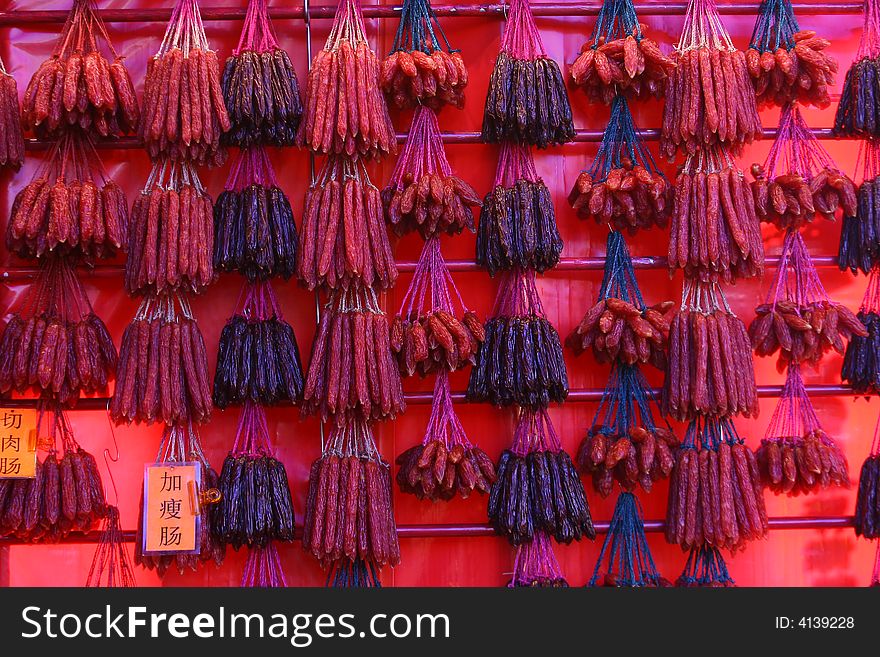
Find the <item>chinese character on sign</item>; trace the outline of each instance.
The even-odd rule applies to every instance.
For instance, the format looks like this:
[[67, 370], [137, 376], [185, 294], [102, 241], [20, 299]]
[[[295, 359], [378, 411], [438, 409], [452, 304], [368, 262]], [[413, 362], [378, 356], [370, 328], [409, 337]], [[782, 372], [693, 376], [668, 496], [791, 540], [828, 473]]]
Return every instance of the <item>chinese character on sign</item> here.
[[13, 451], [17, 452], [20, 451], [21, 441], [21, 437], [9, 434], [11, 435], [0, 437], [0, 451], [6, 452], [7, 451]]
[[181, 543], [182, 536], [180, 527], [162, 526], [160, 532], [160, 545], [164, 547], [179, 546]]
[[202, 465], [194, 462], [154, 463], [145, 467], [143, 532], [143, 553], [148, 554], [196, 554], [200, 548], [198, 540], [200, 523], [198, 496], [201, 484]]
[[175, 492], [181, 490], [181, 475], [171, 475], [167, 472], [162, 475], [162, 485], [161, 492]]
[[13, 477], [18, 477], [21, 473], [21, 468], [22, 464], [20, 458], [14, 458], [0, 457], [0, 476]]
[[0, 478], [34, 478], [36, 468], [36, 429], [37, 425], [35, 409], [9, 409], [0, 408]]
[[11, 429], [16, 431], [21, 429], [23, 416], [21, 412], [10, 410], [4, 410], [2, 416], [2, 425], [3, 429]]
[[160, 518], [167, 520], [168, 519], [181, 519], [181, 510], [182, 500], [174, 498], [162, 501], [160, 509]]

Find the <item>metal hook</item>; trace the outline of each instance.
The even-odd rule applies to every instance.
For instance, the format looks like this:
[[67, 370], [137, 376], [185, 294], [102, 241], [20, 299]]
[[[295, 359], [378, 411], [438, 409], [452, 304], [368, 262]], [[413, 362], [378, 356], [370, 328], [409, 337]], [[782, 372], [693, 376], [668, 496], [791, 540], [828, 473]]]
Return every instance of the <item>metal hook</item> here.
[[115, 506], [119, 505], [119, 498], [118, 491], [110, 464], [109, 462], [118, 463], [120, 456], [120, 452], [114, 429], [113, 424], [110, 418], [110, 400], [107, 401], [107, 419], [115, 450], [115, 456], [111, 456], [109, 449], [105, 447], [103, 451], [103, 456], [114, 494]]

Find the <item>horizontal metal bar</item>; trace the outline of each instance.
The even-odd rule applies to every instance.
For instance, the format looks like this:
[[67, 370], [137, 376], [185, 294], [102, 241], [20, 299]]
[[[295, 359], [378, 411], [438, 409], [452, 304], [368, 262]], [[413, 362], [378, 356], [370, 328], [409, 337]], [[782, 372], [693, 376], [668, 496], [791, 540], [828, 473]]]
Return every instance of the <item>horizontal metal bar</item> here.
[[[65, 10], [13, 10], [0, 13], [0, 26], [31, 24], [63, 23], [69, 13]], [[125, 9], [101, 9], [101, 16], [105, 22], [166, 22], [170, 19], [171, 7], [158, 9], [133, 8]], [[538, 17], [586, 16], [597, 15], [602, 2], [585, 3], [531, 3], [532, 14]], [[463, 5], [439, 5], [433, 8], [437, 15], [447, 17], [506, 16], [507, 6], [502, 4], [467, 4]], [[857, 14], [862, 12], [862, 3], [852, 2], [837, 3], [793, 3], [795, 13], [802, 15], [813, 14], [822, 15]], [[638, 14], [659, 16], [684, 15], [687, 4], [682, 2], [670, 3], [650, 3], [637, 2], [635, 7]], [[202, 7], [201, 14], [204, 21], [230, 21], [243, 20], [246, 8]], [[364, 18], [393, 18], [399, 16], [401, 9], [400, 5], [362, 6]], [[756, 3], [719, 3], [718, 10], [720, 14], [735, 15], [755, 14], [757, 8]], [[276, 20], [305, 18], [304, 7], [270, 7], [270, 16]], [[309, 8], [309, 19], [332, 19], [337, 7], [330, 5]]]
[[[144, 146], [138, 137], [122, 137], [117, 139], [100, 140], [96, 144], [97, 148], [107, 150], [129, 150], [140, 149]], [[459, 131], [457, 132], [442, 132], [441, 136], [444, 143], [451, 144], [475, 144], [482, 143], [480, 133], [476, 131]], [[600, 142], [603, 136], [603, 131], [593, 130], [577, 130], [572, 143], [595, 143]], [[26, 151], [37, 151], [46, 150], [55, 145], [57, 141], [46, 139], [27, 138], [25, 142]], [[816, 138], [824, 140], [839, 139], [833, 135], [832, 128], [812, 128], [812, 132]], [[637, 131], [644, 141], [657, 141], [660, 137], [660, 129], [645, 129]], [[765, 128], [762, 136], [767, 139], [775, 139], [777, 128]], [[396, 134], [396, 140], [400, 143], [405, 141], [408, 133], [401, 132]]]
[[[606, 262], [604, 257], [573, 257], [562, 258], [554, 269], [545, 273], [549, 275], [555, 272], [589, 270], [603, 270]], [[0, 274], [0, 280], [7, 283], [31, 280], [37, 276], [40, 269], [36, 267], [18, 266], [5, 268]], [[85, 278], [95, 278], [99, 279], [121, 277], [124, 271], [123, 265], [100, 265], [92, 268], [84, 268], [83, 273]], [[665, 269], [667, 265], [667, 258], [663, 256], [643, 256], [631, 258], [636, 269]], [[484, 270], [473, 261], [460, 259], [445, 261], [451, 272], [479, 272]], [[812, 256], [812, 263], [818, 267], [836, 267], [838, 260], [837, 256], [828, 255]], [[397, 261], [398, 272], [409, 273], [414, 272], [418, 262], [413, 260]], [[765, 259], [765, 264], [769, 267], [777, 267], [780, 261], [780, 256], [770, 256]]]
[[[848, 384], [814, 384], [805, 386], [808, 395], [813, 397], [858, 396]], [[565, 402], [597, 402], [601, 400], [605, 389], [598, 388], [571, 389]], [[72, 410], [89, 411], [107, 410], [109, 402], [109, 397], [86, 397], [78, 400]], [[12, 408], [32, 408], [37, 406], [42, 400], [31, 398], [0, 399], [0, 404]], [[408, 404], [417, 405], [427, 405], [433, 402], [434, 396], [432, 392], [404, 393], [405, 400]], [[757, 396], [764, 398], [772, 398], [779, 397], [782, 392], [782, 386], [773, 385], [757, 386]], [[469, 403], [465, 397], [465, 392], [452, 392], [453, 401], [461, 403]], [[650, 391], [658, 398], [662, 392], [658, 387]], [[282, 404], [278, 406], [288, 406], [288, 404]]]
[[[489, 524], [438, 524], [436, 525], [399, 525], [397, 529], [399, 537], [408, 539], [421, 538], [443, 538], [488, 537], [497, 535]], [[767, 519], [770, 530], [815, 529], [835, 529], [853, 527], [853, 516], [805, 516], [801, 517], [776, 517]], [[58, 542], [65, 544], [95, 544], [101, 539], [100, 532], [94, 531], [87, 534], [71, 534]], [[646, 532], [658, 533], [664, 530], [666, 523], [662, 520], [645, 520], [644, 527]], [[13, 537], [0, 538], [0, 546], [27, 545], [32, 544]], [[606, 521], [593, 522], [598, 535], [608, 533], [610, 523]], [[136, 530], [124, 530], [121, 535], [124, 542], [133, 543], [136, 539]], [[302, 539], [302, 527], [297, 527], [295, 535], [297, 541]]]

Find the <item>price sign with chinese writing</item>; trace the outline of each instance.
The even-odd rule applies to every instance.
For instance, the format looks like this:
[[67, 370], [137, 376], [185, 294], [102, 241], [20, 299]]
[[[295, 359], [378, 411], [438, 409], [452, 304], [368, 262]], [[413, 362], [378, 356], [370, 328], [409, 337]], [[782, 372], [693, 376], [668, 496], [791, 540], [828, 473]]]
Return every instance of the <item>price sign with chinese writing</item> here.
[[0, 479], [9, 478], [31, 478], [35, 477], [37, 421], [35, 409], [18, 409], [0, 408]]
[[199, 553], [200, 508], [199, 497], [202, 467], [196, 462], [167, 462], [146, 465], [144, 480], [143, 549], [144, 554], [181, 553]]

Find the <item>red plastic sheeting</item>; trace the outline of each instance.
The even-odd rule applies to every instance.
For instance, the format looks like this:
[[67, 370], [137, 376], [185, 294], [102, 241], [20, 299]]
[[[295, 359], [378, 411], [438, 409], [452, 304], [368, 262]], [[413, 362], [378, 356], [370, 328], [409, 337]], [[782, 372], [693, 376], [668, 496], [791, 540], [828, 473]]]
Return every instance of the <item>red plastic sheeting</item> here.
[[[875, 545], [856, 539], [850, 528], [780, 530], [728, 560], [733, 575], [741, 585], [865, 585], [869, 578]], [[382, 573], [385, 585], [503, 585], [508, 579], [514, 553], [504, 540], [493, 536], [414, 538], [402, 542], [402, 565]], [[497, 11], [473, 11], [441, 19], [452, 44], [462, 49], [471, 74], [465, 110], [443, 109], [439, 121], [444, 133], [478, 132], [488, 78], [497, 51], [503, 23]], [[124, 528], [134, 528], [143, 462], [154, 459], [161, 428], [121, 427], [112, 432], [104, 411], [82, 410], [70, 414], [82, 445], [96, 455], [118, 443], [121, 457], [112, 467]], [[603, 257], [605, 231], [577, 220], [564, 199], [577, 174], [596, 152], [596, 141], [582, 141], [537, 153], [536, 166], [553, 191], [567, 259]], [[12, 585], [83, 585], [94, 545], [66, 545], [0, 547], [8, 558], [0, 558], [0, 582]], [[279, 455], [287, 465], [298, 513], [302, 512], [309, 464], [320, 452], [319, 425], [312, 419], [302, 421], [296, 408], [270, 409], [269, 417]], [[824, 427], [844, 444], [854, 479], [872, 438], [879, 405], [838, 394], [813, 398]], [[583, 267], [546, 275], [538, 283], [549, 316], [563, 334], [573, 327], [597, 294], [602, 270]], [[39, 62], [48, 55], [60, 26], [56, 23], [20, 24], [0, 11], [0, 53], [22, 90]], [[856, 3], [813, 5], [800, 14], [803, 28], [818, 28], [841, 63], [840, 81], [855, 51], [862, 26]], [[395, 493], [395, 514], [401, 526], [485, 524], [485, 497], [431, 504]], [[539, 28], [550, 56], [563, 63], [572, 62], [595, 21], [580, 3], [571, 8], [580, 16], [553, 16], [567, 3], [555, 3], [555, 11], [537, 11]], [[161, 22], [114, 22], [108, 26], [117, 50], [124, 55], [140, 92], [146, 62], [155, 50], [165, 29]], [[470, 438], [494, 456], [508, 445], [513, 427], [512, 412], [459, 403], [458, 410]], [[227, 275], [192, 305], [212, 352], [242, 283], [238, 276]], [[779, 517], [850, 516], [855, 493], [833, 489], [805, 499], [767, 498], [769, 515]], [[91, 300], [117, 340], [137, 305], [122, 292], [121, 276], [85, 277]], [[452, 139], [446, 146], [451, 165], [481, 193], [488, 190], [494, 173], [497, 148]], [[223, 567], [159, 578], [140, 569], [136, 576], [140, 585], [238, 585], [245, 554], [230, 552]], [[286, 317], [292, 323], [305, 358], [314, 332], [315, 299], [291, 281], [275, 285]], [[376, 429], [380, 448], [388, 460], [422, 437], [430, 406], [413, 404], [404, 417]], [[107, 172], [123, 185], [131, 201], [150, 171], [147, 155], [136, 149], [103, 149]], [[289, 149], [271, 154], [283, 186], [299, 217], [309, 174], [308, 155]], [[551, 408], [551, 415], [567, 449], [574, 450], [595, 413], [595, 402], [587, 401]], [[454, 275], [467, 303], [484, 316], [491, 308], [496, 285], [485, 273], [464, 266]], [[556, 548], [564, 571], [572, 586], [584, 583], [591, 573], [601, 545], [585, 543]], [[279, 548], [289, 584], [323, 585], [325, 574], [295, 543]], [[220, 411], [201, 434], [210, 460], [218, 465], [231, 444], [237, 410]], [[307, 71], [306, 25], [300, 17], [275, 21], [281, 43], [290, 53], [302, 82]], [[682, 3], [641, 14], [652, 36], [669, 50], [682, 26]], [[825, 267], [819, 272], [831, 296], [854, 309], [859, 305], [866, 281]], [[677, 299], [682, 277], [669, 280], [664, 270], [638, 270], [639, 280], [647, 300]], [[568, 361], [572, 389], [603, 388], [608, 370], [586, 356]], [[757, 3], [724, 5], [724, 20], [738, 46], [744, 47], [751, 33]], [[770, 284], [767, 279], [727, 289], [731, 305], [747, 322]], [[686, 557], [655, 532], [648, 539], [661, 572], [672, 580], [679, 575]], [[39, 152], [31, 150], [25, 167], [16, 177], [4, 172], [0, 181], [0, 211], [6, 216], [15, 193], [25, 184], [39, 163]], [[577, 128], [593, 135], [604, 127], [609, 109], [588, 105], [581, 95], [571, 94]], [[809, 228], [806, 235], [813, 254], [835, 254], [840, 226], [822, 221]], [[239, 20], [205, 21], [209, 41], [225, 58], [238, 36]], [[762, 398], [759, 419], [736, 423], [754, 446], [764, 432], [775, 398]], [[390, 47], [397, 20], [370, 18], [367, 29], [381, 54]], [[656, 233], [629, 240], [635, 256], [665, 255], [667, 235]], [[839, 385], [840, 357], [828, 357], [817, 372], [807, 372], [809, 385]], [[842, 168], [853, 173], [857, 148], [853, 141], [822, 141]], [[444, 238], [443, 251], [449, 259], [472, 260], [474, 237]], [[667, 488], [660, 484], [651, 495], [639, 494], [647, 519], [663, 518]], [[633, 108], [639, 128], [658, 128], [661, 104], [651, 103]], [[66, 0], [9, 2], [8, 10], [65, 10]], [[412, 235], [394, 244], [399, 260], [416, 260], [422, 240]], [[27, 282], [17, 278], [0, 291], [0, 308], [12, 306]], [[778, 387], [783, 379], [766, 359], [757, 365], [759, 384]], [[384, 297], [385, 306], [392, 314], [398, 307], [411, 275], [403, 272], [395, 290]], [[161, 8], [145, 0], [112, 0], [100, 4], [110, 10]], [[614, 504], [588, 491], [595, 519], [608, 521]], [[331, 22], [315, 18], [312, 22], [312, 51], [322, 46]], [[804, 112], [813, 128], [829, 128], [834, 109]], [[223, 188], [225, 169], [201, 173], [214, 196]], [[770, 145], [767, 140], [748, 149], [742, 165], [763, 160]], [[393, 160], [370, 167], [372, 180], [382, 186], [390, 174]], [[243, 11], [244, 1], [210, 0], [210, 8]], [[407, 392], [430, 393], [432, 381], [406, 381]], [[765, 232], [768, 254], [779, 254], [780, 240], [772, 229]], [[410, 115], [392, 114], [398, 132], [407, 131]], [[765, 127], [774, 129], [778, 112], [761, 112]], [[0, 269], [26, 265], [2, 253]], [[453, 390], [464, 390], [467, 373], [452, 376]], [[300, 8], [284, 3], [282, 10], [298, 17]], [[653, 386], [661, 383], [659, 372], [647, 372]], [[333, 0], [320, 0], [312, 7], [334, 5]]]

